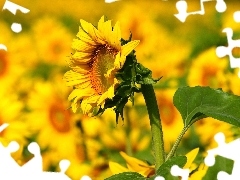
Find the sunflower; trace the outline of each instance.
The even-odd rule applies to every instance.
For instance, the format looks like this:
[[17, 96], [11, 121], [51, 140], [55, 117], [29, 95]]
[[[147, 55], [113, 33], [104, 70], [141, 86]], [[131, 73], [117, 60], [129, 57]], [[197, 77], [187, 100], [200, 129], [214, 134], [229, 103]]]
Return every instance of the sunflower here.
[[[78, 159], [78, 153], [77, 146], [81, 141], [77, 127], [75, 125], [76, 120], [80, 117], [73, 113], [69, 110], [67, 110], [68, 104], [65, 100], [69, 90], [65, 85], [65, 88], [61, 86], [61, 83], [58, 83], [59, 78], [55, 78], [57, 79], [51, 82], [36, 81], [29, 96], [27, 103], [28, 107], [30, 111], [26, 117], [27, 123], [32, 133], [37, 135], [35, 140], [42, 149], [47, 149], [51, 156], [46, 157], [50, 163], [54, 163], [59, 160], [59, 156], [68, 159], [69, 159], [69, 156], [74, 157], [80, 161], [81, 161], [85, 158], [79, 157]], [[79, 152], [79, 156], [84, 155]]]
[[80, 22], [81, 26], [77, 35], [78, 39], [74, 39], [72, 46], [75, 52], [71, 57], [69, 61], [70, 70], [64, 74], [64, 78], [68, 86], [73, 86], [74, 88], [68, 99], [73, 102], [71, 105], [73, 112], [76, 112], [81, 103], [81, 108], [84, 114], [90, 115], [95, 107], [104, 105], [106, 99], [112, 99], [114, 96], [114, 90], [120, 82], [115, 77], [116, 72], [123, 67], [127, 55], [139, 44], [139, 40], [131, 41], [124, 45], [121, 45], [121, 33], [119, 23], [118, 21], [113, 28], [111, 25], [111, 20], [104, 22], [104, 16], [102, 16], [98, 23], [98, 27], [97, 29], [91, 24], [81, 19]]

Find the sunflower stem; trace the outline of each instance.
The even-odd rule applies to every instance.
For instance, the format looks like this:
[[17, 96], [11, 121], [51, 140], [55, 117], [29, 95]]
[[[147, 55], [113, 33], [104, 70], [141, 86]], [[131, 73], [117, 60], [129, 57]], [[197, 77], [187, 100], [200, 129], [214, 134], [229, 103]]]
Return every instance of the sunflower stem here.
[[164, 143], [163, 138], [163, 134], [161, 122], [160, 115], [157, 102], [156, 99], [155, 93], [152, 85], [150, 84], [142, 84], [141, 87], [142, 93], [144, 97], [147, 108], [150, 121], [152, 136], [152, 140], [153, 148], [155, 159], [155, 169], [157, 170], [165, 161]]
[[172, 148], [167, 156], [166, 160], [167, 160], [174, 156], [175, 153], [184, 135], [190, 126], [189, 124], [188, 126], [184, 127], [180, 133], [174, 144]]

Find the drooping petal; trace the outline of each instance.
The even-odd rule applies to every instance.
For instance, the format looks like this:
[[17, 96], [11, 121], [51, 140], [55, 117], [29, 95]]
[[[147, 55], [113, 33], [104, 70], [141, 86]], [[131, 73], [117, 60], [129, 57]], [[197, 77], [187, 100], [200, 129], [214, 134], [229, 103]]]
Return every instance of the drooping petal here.
[[72, 59], [73, 59], [79, 62], [86, 63], [90, 62], [91, 60], [91, 56], [92, 58], [91, 54], [83, 52], [78, 52], [80, 51], [76, 52], [72, 55]]
[[74, 86], [78, 84], [84, 83], [85, 82], [90, 80], [88, 78], [87, 80], [85, 76], [71, 70], [67, 72], [64, 74], [64, 79], [68, 87], [69, 86]]
[[73, 71], [74, 71], [83, 75], [89, 74], [90, 69], [89, 65], [85, 63], [85, 64], [74, 61], [74, 62], [69, 63], [69, 65]]
[[90, 53], [97, 47], [95, 46], [90, 44], [78, 39], [74, 39], [72, 45], [72, 49], [76, 50], [80, 52], [85, 52]]
[[91, 96], [93, 95], [93, 91], [90, 90], [92, 89], [74, 89], [71, 93], [68, 98], [69, 101], [74, 100], [72, 99], [78, 100], [83, 99], [81, 98]]

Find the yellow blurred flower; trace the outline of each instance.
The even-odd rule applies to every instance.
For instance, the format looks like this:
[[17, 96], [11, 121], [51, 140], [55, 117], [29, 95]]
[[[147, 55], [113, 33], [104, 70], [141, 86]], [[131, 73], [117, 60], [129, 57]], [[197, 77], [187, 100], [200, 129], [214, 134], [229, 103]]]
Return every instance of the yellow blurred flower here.
[[215, 48], [216, 47], [213, 47], [201, 53], [197, 58], [192, 61], [192, 64], [190, 68], [188, 77], [187, 78], [188, 84], [191, 86], [198, 86], [196, 85], [205, 86], [209, 86], [213, 88], [221, 88], [224, 90], [228, 89], [227, 88], [227, 79], [225, 73], [227, 69], [229, 63], [227, 57], [219, 59], [216, 55]]
[[148, 136], [141, 136], [141, 129], [137, 128], [131, 128], [129, 135], [124, 128], [117, 128], [115, 129], [106, 131], [110, 133], [105, 133], [101, 135], [101, 138], [105, 146], [106, 146], [111, 149], [120, 150], [126, 150], [128, 145], [128, 141], [129, 141], [131, 150], [135, 152], [140, 151], [145, 149], [149, 146], [150, 142], [150, 137]]
[[180, 113], [177, 110], [173, 104], [173, 101], [172, 101], [174, 93], [175, 93], [175, 89], [171, 89], [161, 90], [156, 89], [156, 96], [160, 112], [161, 120], [163, 131], [164, 136], [165, 150], [168, 152], [175, 141], [179, 134], [183, 128], [183, 121], [182, 121]]
[[[23, 104], [20, 100], [19, 102], [17, 95], [13, 93], [7, 89], [3, 88], [0, 88], [0, 100], [1, 98], [0, 105], [0, 125], [7, 123], [8, 125], [4, 130], [0, 132], [0, 141], [4, 146], [8, 146], [11, 141], [16, 141], [19, 145], [20, 149], [12, 154], [16, 161], [20, 164], [24, 163], [26, 161], [25, 157], [22, 156], [23, 148], [27, 145], [27, 141], [26, 137], [30, 137], [31, 134], [29, 130], [29, 127], [24, 118], [23, 111]], [[4, 84], [2, 84], [3, 86], [4, 88]]]
[[52, 17], [44, 17], [36, 21], [35, 25], [33, 26], [32, 33], [35, 43], [35, 47], [38, 53], [39, 60], [52, 64], [62, 65], [66, 63], [67, 57], [71, 52], [71, 44], [73, 36], [72, 35], [66, 27], [61, 24], [60, 21]]
[[136, 158], [129, 156], [125, 153], [124, 152], [120, 152], [121, 156], [123, 157], [127, 164], [127, 168], [120, 165], [120, 164], [110, 161], [109, 163], [109, 167], [113, 174], [116, 174], [124, 172], [136, 172], [144, 176], [145, 177], [149, 177], [155, 173], [155, 168], [152, 164], [151, 166], [148, 164]]
[[125, 61], [127, 55], [138, 45], [139, 41], [132, 41], [122, 46], [120, 41], [121, 39], [121, 33], [118, 21], [112, 30], [111, 21], [104, 22], [104, 16], [99, 21], [97, 30], [92, 24], [80, 19], [81, 25], [79, 32], [76, 36], [80, 39], [74, 39], [72, 47], [76, 51], [71, 57], [69, 64], [72, 70], [68, 71], [64, 76], [65, 82], [66, 80], [68, 86], [72, 86], [75, 88], [69, 96], [69, 100], [72, 100], [72, 109], [74, 113], [79, 108], [79, 104], [81, 104], [81, 108], [84, 114], [91, 114], [94, 107], [105, 104], [105, 99], [109, 98], [113, 98], [114, 94], [115, 87], [118, 83], [118, 80], [114, 77], [117, 70], [121, 69]]
[[30, 134], [28, 130], [28, 124], [24, 121], [22, 113], [23, 108], [23, 104], [20, 100], [19, 102], [17, 95], [12, 93], [7, 90], [3, 88], [0, 88], [0, 100], [1, 98], [0, 105], [0, 126], [4, 123], [8, 123], [9, 125], [6, 129], [1, 132], [0, 135], [3, 139], [4, 138], [9, 141], [15, 140], [23, 144], [26, 142], [25, 137], [26, 137]]
[[[239, 24], [239, 23], [235, 21], [234, 17], [234, 13], [240, 10], [238, 9], [240, 8], [238, 8], [240, 4], [238, 1], [234, 2], [235, 1], [230, 1], [228, 2], [227, 3], [227, 11], [223, 13], [222, 17], [221, 21], [222, 19], [222, 29], [225, 28], [230, 27], [232, 28], [234, 32], [239, 32], [240, 29]], [[224, 33], [221, 34], [224, 36], [226, 36], [226, 34]]]
[[43, 149], [48, 149], [53, 152], [51, 156], [52, 160], [60, 160], [57, 158], [69, 158], [74, 157], [81, 162], [85, 158], [83, 153], [78, 153], [84, 151], [78, 151], [78, 144], [81, 143], [81, 137], [79, 133], [78, 129], [75, 124], [77, 119], [82, 117], [77, 116], [71, 112], [68, 108], [68, 102], [66, 102], [66, 98], [69, 91], [66, 87], [58, 82], [62, 80], [58, 79], [52, 82], [46, 82], [36, 81], [35, 85], [29, 95], [28, 105], [31, 112], [28, 115], [28, 123], [32, 132], [37, 134], [36, 140]]
[[[4, 86], [8, 86], [15, 85], [17, 79], [21, 76], [25, 69], [23, 65], [22, 66], [21, 61], [19, 58], [22, 54], [22, 52], [17, 51], [17, 48], [19, 48], [19, 46], [11, 43], [9, 43], [7, 51], [3, 49], [0, 49], [0, 83], [2, 87]], [[14, 39], [9, 39], [7, 40], [11, 41]]]
[[209, 117], [200, 120], [195, 123], [194, 124], [195, 129], [197, 134], [200, 139], [201, 143], [207, 148], [213, 147], [216, 143], [214, 139], [213, 138], [218, 132], [222, 132], [225, 134], [226, 140], [227, 141], [233, 140], [233, 131], [231, 131], [232, 125], [229, 124]]
[[[127, 36], [131, 32], [133, 36], [133, 39], [138, 39], [142, 42], [136, 47], [136, 54], [139, 62], [141, 62], [145, 66], [152, 70], [153, 77], [157, 78], [163, 76], [164, 79], [182, 76], [185, 69], [184, 61], [189, 55], [190, 51], [190, 47], [187, 42], [183, 42], [177, 37], [173, 37], [162, 24], [156, 22], [156, 12], [150, 11], [146, 11], [146, 7], [153, 9], [157, 9], [161, 11], [163, 4], [154, 1], [150, 4], [146, 1], [138, 1], [134, 2], [129, 2], [125, 4], [121, 10], [117, 15], [117, 19], [121, 20], [121, 28], [123, 35]], [[171, 68], [171, 71], [168, 69]]]
[[146, 119], [140, 119], [133, 107], [132, 107], [127, 106], [129, 105], [125, 106], [125, 115], [124, 113], [125, 118], [124, 121], [119, 121], [118, 125], [117, 123], [116, 125], [115, 115], [116, 116], [113, 110], [109, 109], [106, 111], [104, 113], [101, 117], [102, 122], [101, 127], [101, 131], [99, 135], [101, 136], [101, 140], [105, 147], [109, 149], [121, 151], [127, 151], [128, 153], [132, 153], [145, 150], [149, 147], [151, 139], [150, 134], [150, 130], [149, 119], [147, 123], [141, 123]]
[[229, 90], [234, 94], [240, 96], [240, 78], [239, 71], [240, 73], [240, 68], [236, 68], [233, 73], [226, 75], [228, 77], [229, 83]]

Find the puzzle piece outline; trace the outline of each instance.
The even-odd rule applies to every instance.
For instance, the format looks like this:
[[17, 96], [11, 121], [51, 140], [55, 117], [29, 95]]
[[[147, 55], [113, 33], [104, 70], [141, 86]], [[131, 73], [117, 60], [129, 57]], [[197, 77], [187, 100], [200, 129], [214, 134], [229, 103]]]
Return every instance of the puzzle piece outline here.
[[225, 0], [200, 0], [200, 10], [198, 11], [191, 12], [187, 12], [187, 2], [184, 0], [178, 0], [180, 1], [176, 2], [176, 8], [178, 12], [178, 14], [174, 14], [175, 17], [182, 22], [185, 22], [187, 17], [191, 15], [196, 15], [196, 14], [200, 15], [204, 15], [205, 14], [205, 10], [204, 5], [205, 2], [216, 1], [216, 5], [215, 8], [218, 12], [222, 13], [222, 12], [226, 11], [227, 7], [225, 2], [223, 1]]
[[[0, 179], [7, 179], [11, 180], [20, 178], [21, 176], [21, 179], [30, 180], [34, 179], [39, 180], [45, 179], [46, 180], [56, 180], [54, 179], [63, 180], [71, 180], [65, 173], [69, 166], [70, 166], [70, 162], [67, 160], [62, 160], [59, 162], [60, 172], [53, 172], [43, 171], [41, 151], [39, 146], [36, 142], [32, 142], [28, 145], [28, 149], [30, 153], [34, 155], [34, 157], [28, 161], [28, 162], [21, 166], [12, 158], [11, 153], [15, 152], [20, 149], [19, 148], [19, 144], [15, 141], [11, 141], [7, 146], [8, 147], [4, 147], [2, 143], [0, 141], [0, 156], [1, 162], [5, 162], [4, 163], [0, 163]], [[0, 132], [1, 132], [6, 128], [8, 127], [8, 124], [4, 124], [0, 126]]]

